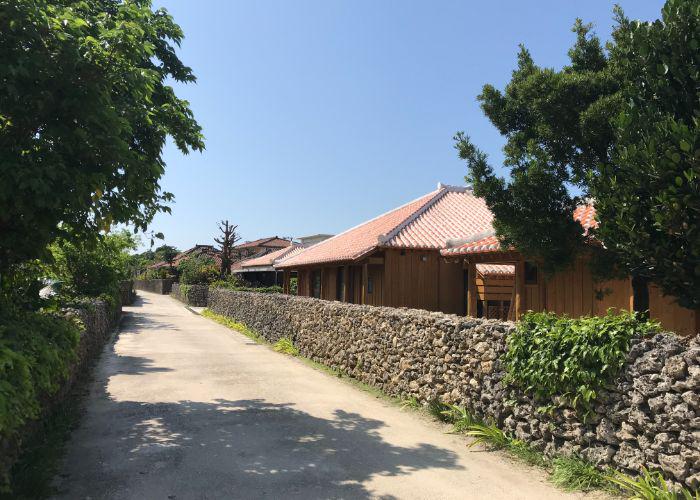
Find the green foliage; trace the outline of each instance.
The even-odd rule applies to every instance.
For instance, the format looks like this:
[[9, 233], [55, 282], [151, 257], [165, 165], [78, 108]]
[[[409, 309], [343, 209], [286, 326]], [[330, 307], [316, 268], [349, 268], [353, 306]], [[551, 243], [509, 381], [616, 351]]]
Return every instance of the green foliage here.
[[243, 291], [263, 293], [283, 293], [281, 286], [258, 287], [251, 287], [248, 283], [232, 274], [233, 275], [228, 276], [223, 280], [217, 280], [211, 283], [211, 288], [218, 288], [239, 291]]
[[577, 490], [582, 491], [604, 488], [609, 485], [605, 475], [592, 464], [578, 457], [556, 457], [552, 463], [552, 474], [551, 479], [553, 483], [562, 488], [569, 491]]
[[219, 276], [219, 269], [214, 260], [210, 257], [202, 255], [196, 255], [188, 258], [180, 262], [177, 269], [180, 277], [180, 282], [184, 284], [209, 284], [217, 280]]
[[289, 281], [289, 293], [292, 295], [297, 295], [298, 293], [298, 278], [296, 277], [291, 277]]
[[518, 324], [515, 332], [508, 338], [505, 364], [509, 379], [537, 397], [549, 401], [555, 396], [562, 396], [564, 401], [575, 407], [588, 408], [601, 389], [611, 382], [625, 362], [632, 337], [652, 335], [660, 330], [657, 323], [640, 320], [635, 313], [621, 312], [617, 315], [611, 310], [603, 317], [585, 317], [574, 319], [549, 313], [526, 313]]
[[493, 449], [501, 449], [507, 447], [511, 440], [508, 436], [493, 423], [473, 423], [464, 434], [474, 438], [476, 438], [468, 445], [470, 448], [479, 444], [484, 444]]
[[266, 341], [255, 331], [246, 326], [244, 323], [238, 322], [226, 316], [215, 313], [208, 309], [202, 311], [201, 315], [227, 327], [235, 330], [245, 335], [258, 343], [266, 343]]
[[406, 398], [401, 401], [401, 407], [405, 409], [411, 409], [416, 410], [421, 408], [421, 404], [415, 396], [411, 396], [407, 398]]
[[299, 350], [295, 347], [293, 343], [290, 339], [286, 337], [282, 337], [273, 345], [273, 349], [277, 352], [279, 352], [293, 356], [299, 356]]
[[172, 267], [174, 258], [180, 253], [177, 248], [169, 245], [164, 244], [158, 247], [153, 253], [153, 257], [155, 262], [165, 262]]
[[547, 467], [550, 463], [543, 453], [537, 450], [525, 442], [517, 439], [510, 439], [507, 445], [507, 450], [509, 453], [525, 463], [529, 465], [540, 467]]
[[677, 297], [680, 305], [693, 309], [700, 307], [700, 102], [698, 98], [698, 73], [700, 69], [700, 0], [668, 0], [662, 10], [662, 22], [646, 23], [628, 20], [618, 11], [618, 27], [613, 34], [615, 42], [611, 54], [616, 72], [625, 83], [622, 113], [615, 119], [616, 139], [611, 159], [602, 165], [600, 174], [591, 179], [591, 194], [596, 200], [596, 208], [602, 223], [595, 233], [615, 254], [619, 264], [659, 284], [664, 292]]
[[[61, 381], [67, 376], [69, 367], [76, 358], [76, 350], [81, 336], [76, 322], [48, 313], [21, 311], [13, 307], [6, 305], [0, 308], [0, 436], [11, 436], [27, 421], [39, 415], [41, 398], [54, 393], [58, 388]], [[0, 477], [0, 486], [4, 482]]]
[[660, 472], [650, 471], [643, 467], [640, 476], [635, 478], [629, 476], [618, 471], [614, 471], [612, 475], [608, 475], [606, 479], [619, 488], [633, 500], [700, 500], [700, 492], [691, 492], [686, 489], [682, 489], [676, 490], [664, 480]]
[[[683, 307], [700, 308], [700, 135], [698, 131], [700, 103], [697, 98], [697, 76], [700, 63], [700, 0], [667, 0], [662, 10], [663, 21], [650, 23], [627, 20], [617, 8], [617, 25], [607, 52], [579, 19], [573, 28], [578, 38], [569, 53], [570, 63], [559, 70], [537, 66], [527, 50], [521, 46], [517, 65], [503, 92], [486, 84], [478, 98], [487, 117], [506, 139], [504, 165], [509, 171], [508, 180], [498, 177], [485, 156], [463, 132], [456, 135], [456, 147], [470, 170], [467, 178], [495, 215], [494, 228], [505, 246], [513, 246], [528, 257], [541, 262], [547, 272], [564, 268], [581, 252], [591, 235], [604, 244], [592, 256], [592, 269], [601, 277], [635, 276], [635, 287], [640, 290], [650, 281], [659, 284], [664, 293], [674, 296]], [[576, 206], [594, 199], [599, 226], [584, 237], [581, 226], [572, 219]]]
[[146, 280], [153, 279], [173, 279], [177, 277], [177, 271], [166, 267], [160, 267], [155, 269], [148, 269], [143, 272], [137, 276], [137, 279], [142, 279]]
[[427, 409], [429, 414], [438, 420], [445, 422], [449, 422], [448, 416], [446, 414], [447, 411], [450, 410], [450, 406], [444, 403], [437, 398], [434, 398], [428, 402]]
[[517, 66], [503, 92], [490, 85], [485, 85], [478, 99], [485, 114], [506, 139], [504, 166], [511, 170], [508, 182], [496, 175], [485, 154], [476, 148], [465, 134], [459, 132], [455, 138], [459, 156], [466, 161], [469, 169], [468, 181], [472, 183], [476, 194], [483, 197], [495, 216], [494, 228], [506, 247], [512, 245], [531, 258], [541, 261], [548, 271], [560, 268], [571, 262], [584, 243], [581, 226], [572, 217], [574, 209], [584, 198], [570, 193], [566, 186], [574, 185], [586, 193], [587, 174], [606, 158], [613, 135], [610, 119], [619, 107], [619, 82], [612, 73], [605, 53], [598, 38], [590, 34], [590, 27], [577, 20], [573, 28], [577, 36], [575, 44], [569, 51], [570, 64], [558, 71], [536, 65], [527, 49], [521, 46]]
[[63, 283], [63, 291], [71, 297], [86, 296], [97, 297], [104, 294], [113, 295], [117, 294], [119, 281], [129, 278], [130, 251], [136, 247], [136, 242], [131, 234], [127, 230], [102, 236], [97, 240], [82, 241], [75, 239], [59, 239], [50, 246], [52, 262], [48, 267], [49, 276]]
[[471, 426], [478, 422], [476, 420], [466, 408], [456, 405], [448, 404], [447, 409], [442, 411], [442, 415], [446, 421], [453, 424], [453, 432], [458, 433], [464, 432], [470, 429]]
[[200, 128], [185, 101], [178, 98], [169, 82], [194, 82], [192, 71], [181, 63], [174, 51], [184, 33], [163, 8], [153, 12], [149, 1], [122, 1], [110, 0], [50, 2], [46, 0], [3, 0], [0, 19], [0, 158], [0, 273], [5, 274], [11, 265], [40, 257], [55, 237], [78, 241], [95, 238], [99, 231], [119, 223], [128, 223], [143, 231], [158, 211], [170, 211], [166, 204], [173, 196], [161, 190], [159, 182], [165, 170], [162, 150], [168, 136], [183, 153], [204, 148]]

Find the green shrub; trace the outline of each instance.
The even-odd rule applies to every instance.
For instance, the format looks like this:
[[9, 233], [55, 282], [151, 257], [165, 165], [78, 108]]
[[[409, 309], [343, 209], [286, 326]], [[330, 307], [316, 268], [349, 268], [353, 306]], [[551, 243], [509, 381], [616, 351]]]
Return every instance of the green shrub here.
[[654, 471], [650, 471], [643, 467], [640, 476], [636, 478], [631, 477], [618, 471], [614, 471], [613, 474], [606, 477], [607, 480], [633, 499], [646, 500], [700, 500], [700, 492], [696, 491], [691, 493], [688, 489], [675, 489], [665, 481], [661, 473]]
[[448, 404], [444, 403], [437, 398], [434, 398], [428, 402], [427, 409], [429, 414], [438, 420], [445, 422], [450, 422], [449, 418], [446, 412], [451, 409]]
[[213, 288], [224, 289], [236, 291], [242, 291], [262, 293], [281, 293], [283, 292], [282, 288], [278, 286], [260, 287], [255, 287], [247, 286], [246, 283], [240, 280], [230, 279], [225, 280], [217, 280], [211, 283], [210, 287]]
[[213, 258], [201, 255], [197, 255], [186, 259], [180, 262], [177, 269], [179, 274], [180, 283], [185, 284], [209, 284], [215, 281], [219, 278], [220, 270]]
[[[29, 312], [6, 306], [0, 306], [0, 436], [11, 437], [21, 428], [24, 423], [39, 416], [41, 398], [55, 393], [67, 375], [70, 366], [76, 358], [80, 335], [77, 320], [70, 320], [51, 313]], [[7, 486], [8, 477], [0, 478], [0, 490]]]
[[453, 424], [453, 432], [458, 433], [467, 431], [472, 425], [476, 423], [476, 419], [471, 414], [465, 407], [450, 404], [446, 410], [442, 411], [442, 413], [446, 421]]
[[577, 490], [586, 491], [603, 488], [607, 486], [608, 482], [603, 473], [598, 470], [593, 464], [578, 457], [558, 457], [553, 460], [553, 466], [551, 479], [553, 483], [562, 488], [569, 491]]
[[292, 341], [288, 338], [282, 337], [273, 345], [273, 349], [277, 352], [279, 352], [293, 356], [299, 356], [299, 350], [294, 345]]
[[479, 423], [475, 423], [467, 427], [467, 431], [465, 434], [475, 439], [468, 445], [470, 448], [478, 444], [484, 444], [494, 449], [501, 449], [506, 447], [510, 444], [511, 440], [508, 435], [507, 435], [494, 424], [490, 423], [485, 424]]
[[633, 336], [642, 337], [657, 333], [660, 329], [657, 323], [641, 320], [636, 314], [623, 311], [617, 314], [610, 310], [605, 317], [584, 317], [574, 319], [549, 313], [526, 313], [518, 324], [515, 332], [508, 338], [505, 362], [509, 380], [539, 398], [549, 400], [555, 396], [562, 396], [564, 401], [574, 406], [588, 408], [601, 389], [611, 382], [624, 364]]
[[53, 261], [47, 266], [48, 276], [63, 283], [62, 293], [72, 297], [81, 296], [97, 297], [103, 294], [114, 296], [118, 293], [120, 280], [129, 279], [130, 251], [136, 247], [136, 242], [131, 234], [127, 231], [122, 231], [100, 237], [97, 241], [88, 241], [82, 242], [77, 240], [57, 239], [49, 248]]

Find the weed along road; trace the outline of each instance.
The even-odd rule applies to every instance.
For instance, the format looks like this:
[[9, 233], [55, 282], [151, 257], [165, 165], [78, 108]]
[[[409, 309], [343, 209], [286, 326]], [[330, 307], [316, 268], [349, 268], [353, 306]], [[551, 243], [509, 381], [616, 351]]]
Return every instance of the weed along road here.
[[313, 498], [522, 499], [583, 498], [562, 492], [547, 482], [542, 472], [517, 464], [500, 454], [466, 448], [466, 438], [446, 433], [447, 429], [416, 412], [402, 408], [291, 357], [280, 354], [236, 332], [193, 313], [171, 297], [141, 292], [137, 303], [129, 308], [116, 341], [105, 350], [98, 364], [80, 424], [71, 436], [61, 470], [54, 482], [61, 498], [172, 499], [233, 498]]

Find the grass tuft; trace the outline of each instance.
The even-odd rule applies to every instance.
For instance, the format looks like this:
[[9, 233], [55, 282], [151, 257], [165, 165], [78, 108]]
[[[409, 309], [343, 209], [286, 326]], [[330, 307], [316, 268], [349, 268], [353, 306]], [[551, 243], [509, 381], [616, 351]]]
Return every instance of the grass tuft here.
[[664, 479], [660, 472], [650, 471], [643, 467], [639, 477], [634, 478], [618, 471], [614, 471], [612, 475], [608, 475], [605, 479], [616, 486], [632, 499], [639, 500], [700, 500], [700, 492], [691, 493], [689, 490], [685, 489], [674, 490]]
[[510, 437], [492, 423], [483, 424], [481, 423], [475, 423], [470, 426], [465, 434], [474, 438], [475, 438], [468, 446], [470, 448], [478, 444], [483, 444], [492, 449], [501, 449], [506, 448], [511, 441]]
[[267, 343], [259, 334], [242, 323], [236, 321], [228, 317], [215, 313], [208, 309], [204, 309], [201, 314], [203, 316], [227, 327], [238, 331], [258, 343], [265, 344]]
[[299, 350], [294, 345], [290, 339], [286, 337], [282, 337], [273, 345], [273, 349], [278, 352], [293, 356], [299, 356]]
[[448, 422], [453, 423], [453, 433], [460, 433], [468, 431], [477, 421], [466, 408], [456, 405], [447, 405], [448, 409], [442, 412]]
[[409, 409], [416, 410], [421, 409], [421, 405], [417, 398], [415, 396], [411, 396], [407, 398], [406, 398], [401, 401], [401, 407], [405, 409]]
[[451, 422], [445, 413], [445, 412], [449, 410], [450, 406], [442, 402], [439, 399], [435, 398], [430, 400], [427, 406], [427, 409], [430, 415], [431, 415], [438, 420], [444, 422]]
[[525, 442], [517, 439], [510, 439], [507, 447], [507, 451], [518, 459], [529, 465], [545, 468], [549, 466], [549, 460], [545, 457], [543, 453], [537, 450]]
[[558, 457], [553, 460], [553, 466], [551, 479], [554, 484], [568, 491], [578, 490], [585, 491], [607, 487], [608, 482], [604, 474], [597, 469], [592, 463], [586, 461], [579, 457]]

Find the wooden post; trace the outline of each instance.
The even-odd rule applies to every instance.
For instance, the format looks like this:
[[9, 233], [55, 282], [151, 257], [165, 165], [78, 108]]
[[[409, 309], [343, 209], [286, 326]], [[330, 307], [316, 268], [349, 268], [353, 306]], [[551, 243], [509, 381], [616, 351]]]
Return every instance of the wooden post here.
[[368, 275], [368, 264], [364, 263], [362, 267], [362, 286], [361, 303], [366, 305], [367, 301], [367, 297]]
[[290, 272], [286, 267], [283, 271], [283, 293], [285, 294], [289, 294], [290, 292]]
[[518, 320], [525, 311], [526, 304], [525, 303], [525, 263], [523, 259], [519, 259], [515, 265], [515, 285], [516, 289], [515, 292], [515, 320]]
[[342, 301], [345, 302], [351, 302], [350, 291], [351, 290], [350, 283], [350, 279], [349, 266], [347, 265], [343, 267], [343, 283], [344, 287]]
[[476, 276], [476, 264], [469, 260], [467, 270], [468, 268], [468, 274], [467, 279], [468, 279], [467, 302], [467, 315], [473, 317], [477, 317], [477, 299]]

